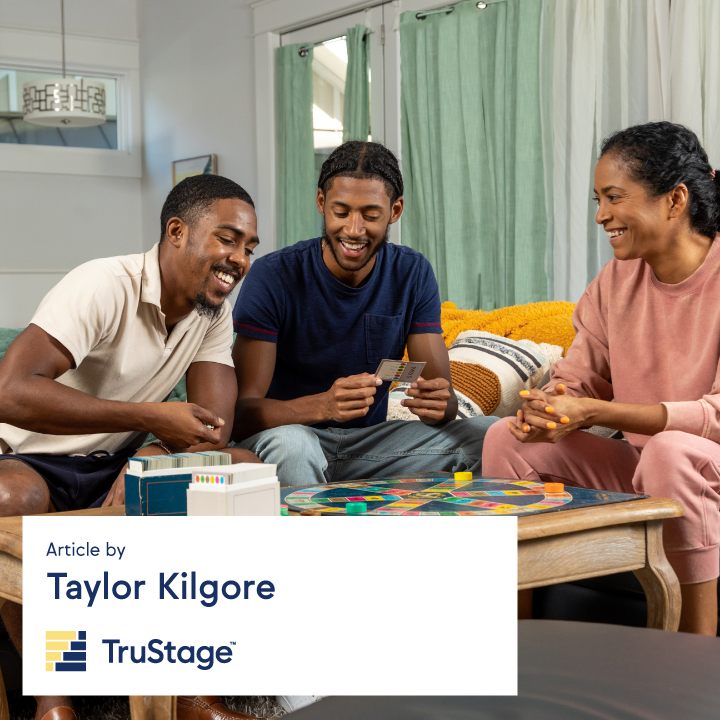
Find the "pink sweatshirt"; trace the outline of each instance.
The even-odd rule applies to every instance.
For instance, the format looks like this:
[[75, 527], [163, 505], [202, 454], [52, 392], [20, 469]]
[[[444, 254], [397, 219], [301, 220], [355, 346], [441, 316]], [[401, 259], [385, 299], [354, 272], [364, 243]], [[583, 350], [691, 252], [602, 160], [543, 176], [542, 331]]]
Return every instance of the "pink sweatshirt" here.
[[[720, 235], [718, 233], [702, 266], [690, 277], [678, 284], [663, 284], [656, 278], [650, 266], [643, 260], [621, 261], [613, 259], [601, 271], [582, 296], [572, 317], [577, 335], [565, 357], [553, 367], [549, 388], [562, 381], [571, 395], [638, 404], [664, 404], [669, 412], [665, 430], [678, 430], [720, 442]], [[626, 433], [628, 441], [638, 447], [644, 446], [650, 436]]]

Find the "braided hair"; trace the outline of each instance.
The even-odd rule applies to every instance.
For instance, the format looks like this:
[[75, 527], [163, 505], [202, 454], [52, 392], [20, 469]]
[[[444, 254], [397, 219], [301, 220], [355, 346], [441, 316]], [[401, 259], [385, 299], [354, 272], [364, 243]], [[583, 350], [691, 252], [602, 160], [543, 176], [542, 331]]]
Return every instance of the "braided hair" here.
[[689, 219], [692, 230], [713, 239], [720, 228], [720, 176], [716, 177], [715, 172], [696, 134], [685, 126], [663, 121], [633, 126], [610, 135], [602, 142], [600, 157], [610, 153], [627, 166], [631, 179], [642, 185], [651, 196], [658, 197], [671, 191], [680, 184], [685, 184], [688, 190]]
[[323, 163], [318, 182], [318, 187], [325, 196], [332, 186], [333, 177], [349, 177], [359, 179], [380, 179], [383, 183], [392, 204], [403, 195], [404, 188], [402, 176], [398, 161], [395, 155], [383, 145], [373, 142], [349, 141], [336, 148]]

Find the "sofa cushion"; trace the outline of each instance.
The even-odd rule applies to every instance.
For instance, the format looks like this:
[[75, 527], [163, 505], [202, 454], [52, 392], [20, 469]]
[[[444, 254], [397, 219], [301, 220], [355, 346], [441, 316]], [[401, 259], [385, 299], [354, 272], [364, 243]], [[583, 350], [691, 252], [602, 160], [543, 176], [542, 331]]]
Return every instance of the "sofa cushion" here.
[[546, 375], [551, 365], [562, 356], [563, 347], [546, 344], [539, 345], [529, 340], [517, 341], [486, 332], [470, 330], [460, 333], [449, 349], [453, 385], [482, 409], [483, 414], [504, 417], [511, 414], [519, 399], [519, 392], [537, 387]]
[[0, 328], [0, 361], [11, 343], [22, 331], [22, 329]]

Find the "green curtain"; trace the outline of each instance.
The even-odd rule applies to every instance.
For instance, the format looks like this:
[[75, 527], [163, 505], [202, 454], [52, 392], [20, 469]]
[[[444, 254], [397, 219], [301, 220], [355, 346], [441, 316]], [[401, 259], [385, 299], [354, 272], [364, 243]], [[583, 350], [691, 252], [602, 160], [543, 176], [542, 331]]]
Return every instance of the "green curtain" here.
[[475, 0], [456, 4], [452, 13], [430, 15], [419, 21], [414, 12], [402, 13], [400, 28], [401, 53], [402, 155], [406, 190], [402, 232], [403, 242], [423, 253], [433, 265], [443, 300], [451, 300], [462, 308], [492, 309], [509, 305], [547, 299], [547, 287], [544, 263], [547, 224], [546, 217], [540, 114], [539, 53], [541, 2], [510, 0], [478, 9]]
[[281, 248], [315, 236], [316, 184], [313, 127], [313, 101], [312, 48], [304, 58], [298, 53], [303, 44], [294, 44], [277, 49], [277, 171], [277, 246]]
[[367, 39], [367, 26], [359, 24], [346, 31], [346, 42], [348, 58], [344, 99], [343, 118], [343, 143], [352, 140], [358, 140], [367, 141], [370, 131], [370, 92], [369, 69], [369, 43]]

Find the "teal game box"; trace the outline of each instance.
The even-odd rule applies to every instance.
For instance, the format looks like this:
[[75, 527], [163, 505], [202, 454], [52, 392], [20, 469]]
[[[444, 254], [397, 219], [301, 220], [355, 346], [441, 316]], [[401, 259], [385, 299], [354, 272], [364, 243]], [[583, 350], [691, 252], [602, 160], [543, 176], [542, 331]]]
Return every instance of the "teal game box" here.
[[205, 467], [227, 466], [231, 464], [230, 454], [214, 451], [196, 453], [180, 453], [171, 455], [138, 457], [130, 458], [125, 478], [125, 493], [126, 515], [138, 516], [187, 515], [187, 490], [193, 478], [193, 470]]

